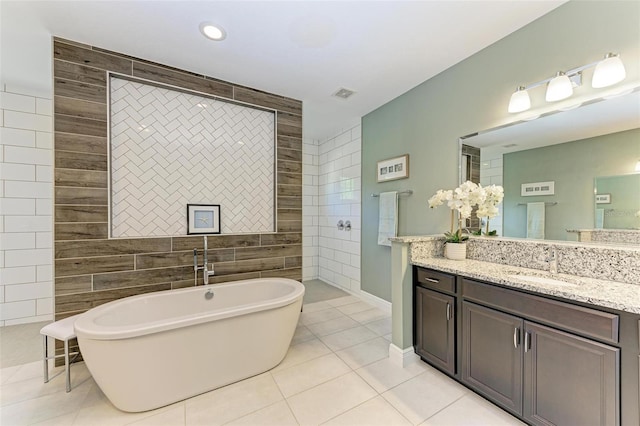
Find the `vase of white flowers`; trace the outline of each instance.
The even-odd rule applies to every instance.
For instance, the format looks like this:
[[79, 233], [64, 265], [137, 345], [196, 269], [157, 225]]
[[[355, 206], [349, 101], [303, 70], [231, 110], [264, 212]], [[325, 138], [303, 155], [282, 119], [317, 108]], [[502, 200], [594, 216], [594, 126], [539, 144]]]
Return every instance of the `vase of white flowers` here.
[[[446, 258], [457, 260], [462, 260], [466, 258], [466, 246], [465, 241], [468, 240], [468, 235], [463, 235], [464, 221], [470, 217], [474, 206], [478, 206], [477, 217], [487, 217], [487, 234], [489, 234], [489, 227], [488, 223], [489, 219], [498, 215], [497, 205], [502, 201], [504, 194], [502, 187], [494, 185], [484, 188], [477, 184], [470, 181], [466, 181], [457, 188], [453, 190], [439, 190], [428, 201], [430, 208], [434, 208], [441, 205], [446, 201], [448, 206], [451, 210], [451, 230], [444, 233], [446, 241], [444, 253]], [[457, 228], [454, 232], [454, 212], [458, 212]]]
[[[445, 257], [450, 259], [461, 260], [466, 259], [466, 245], [465, 241], [468, 240], [468, 235], [462, 235], [464, 221], [471, 216], [473, 206], [477, 205], [479, 198], [478, 185], [470, 181], [466, 181], [457, 188], [453, 190], [438, 190], [437, 193], [428, 200], [431, 209], [443, 204], [446, 200], [448, 206], [451, 210], [451, 230], [445, 233]], [[458, 216], [457, 227], [454, 232], [454, 212], [458, 211]]]

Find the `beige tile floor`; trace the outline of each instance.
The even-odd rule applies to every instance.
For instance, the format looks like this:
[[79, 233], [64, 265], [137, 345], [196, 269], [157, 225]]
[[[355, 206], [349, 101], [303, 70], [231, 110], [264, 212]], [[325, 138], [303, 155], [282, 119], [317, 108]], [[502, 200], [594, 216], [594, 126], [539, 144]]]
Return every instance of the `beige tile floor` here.
[[0, 422], [1, 426], [18, 425], [223, 425], [446, 425], [522, 425], [517, 420], [423, 362], [413, 364], [403, 369], [390, 363], [388, 357], [391, 324], [390, 315], [351, 296], [306, 304], [291, 346], [283, 362], [272, 370], [257, 376], [153, 411], [132, 414], [122, 412], [113, 407], [94, 382], [83, 362], [72, 366], [72, 392], [65, 393], [63, 375], [46, 384], [42, 383], [42, 366], [39, 361], [0, 369]]

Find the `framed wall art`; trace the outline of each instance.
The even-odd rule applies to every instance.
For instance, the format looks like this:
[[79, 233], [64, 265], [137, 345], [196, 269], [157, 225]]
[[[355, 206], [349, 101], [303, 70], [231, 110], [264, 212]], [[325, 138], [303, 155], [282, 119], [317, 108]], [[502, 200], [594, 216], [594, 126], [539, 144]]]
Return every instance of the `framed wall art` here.
[[377, 182], [382, 182], [399, 179], [408, 178], [409, 176], [409, 153], [401, 156], [376, 162], [377, 164]]
[[555, 181], [548, 181], [546, 182], [541, 182], [529, 183], [521, 184], [521, 196], [540, 196], [555, 195]]
[[187, 234], [220, 234], [220, 205], [200, 204], [187, 204]]

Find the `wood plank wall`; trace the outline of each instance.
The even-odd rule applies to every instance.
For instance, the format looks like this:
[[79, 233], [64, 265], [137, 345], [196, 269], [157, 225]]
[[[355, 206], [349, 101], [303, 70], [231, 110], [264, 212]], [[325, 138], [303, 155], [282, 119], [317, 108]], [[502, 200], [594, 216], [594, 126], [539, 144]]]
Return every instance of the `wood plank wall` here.
[[[462, 154], [470, 156], [470, 162], [467, 171], [467, 179], [478, 184], [480, 183], [480, 159], [481, 151], [479, 148], [463, 144], [462, 145]], [[473, 231], [480, 229], [480, 220], [475, 213], [478, 207], [474, 207], [470, 218], [466, 220], [466, 227]]]
[[200, 264], [202, 260], [203, 236], [121, 239], [108, 239], [108, 199], [107, 140], [108, 118], [107, 98], [108, 84], [107, 70], [123, 74], [277, 110], [277, 233], [209, 236], [208, 256], [215, 269], [214, 283], [260, 277], [285, 277], [302, 280], [302, 102], [98, 48], [54, 37], [53, 60], [54, 71], [55, 193], [55, 228], [54, 247], [55, 269], [55, 316], [57, 320], [73, 314], [80, 313], [106, 302], [133, 295], [194, 285], [192, 248], [200, 249]]

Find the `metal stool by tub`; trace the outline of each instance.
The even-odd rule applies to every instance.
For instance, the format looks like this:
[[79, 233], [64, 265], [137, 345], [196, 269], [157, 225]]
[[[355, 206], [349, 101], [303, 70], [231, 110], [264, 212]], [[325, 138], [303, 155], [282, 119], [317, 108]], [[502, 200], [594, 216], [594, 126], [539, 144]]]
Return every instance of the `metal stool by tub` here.
[[[57, 377], [62, 371], [49, 378], [48, 360], [58, 358], [64, 356], [65, 360], [66, 388], [66, 392], [70, 392], [71, 388], [70, 377], [70, 363], [75, 360], [79, 353], [75, 352], [69, 353], [69, 340], [76, 337], [74, 328], [74, 324], [77, 318], [81, 314], [71, 316], [44, 326], [40, 331], [43, 336], [43, 346], [44, 378], [44, 382], [48, 383], [50, 379]], [[50, 337], [64, 342], [64, 354], [48, 356], [48, 338]], [[70, 361], [70, 355], [75, 355]]]

